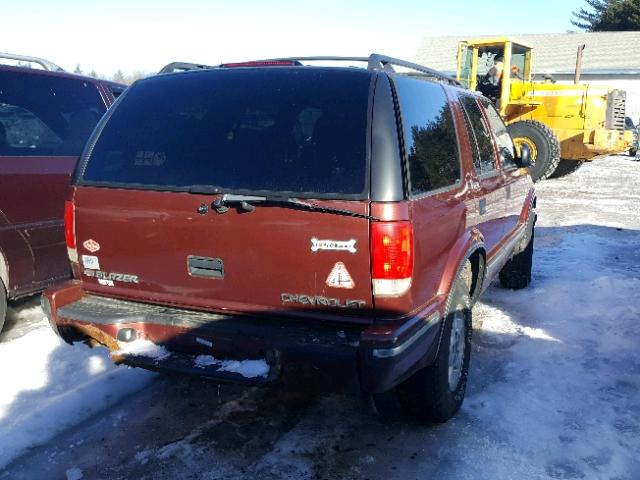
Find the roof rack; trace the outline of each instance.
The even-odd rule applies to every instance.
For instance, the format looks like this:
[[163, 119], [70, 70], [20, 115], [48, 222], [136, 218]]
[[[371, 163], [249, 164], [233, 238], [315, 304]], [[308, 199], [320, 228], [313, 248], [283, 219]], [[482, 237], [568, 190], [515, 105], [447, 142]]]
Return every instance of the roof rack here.
[[[438, 71], [418, 64], [374, 53], [367, 57], [318, 56], [302, 57], [288, 57], [265, 59], [252, 62], [246, 62], [226, 65], [241, 65], [255, 63], [282, 62], [287, 61], [293, 62], [328, 61], [362, 62], [367, 64], [367, 69], [373, 71], [380, 71], [395, 72], [393, 66], [401, 66], [415, 71], [424, 76], [428, 77], [440, 82], [456, 86], [461, 86], [457, 80]], [[224, 64], [219, 66], [209, 66], [205, 65], [181, 62], [173, 62], [162, 68], [159, 73], [169, 73], [180, 71], [211, 69], [224, 67]]]
[[329, 56], [295, 57], [269, 59], [263, 61], [283, 61], [283, 60], [304, 62], [305, 61], [356, 61], [366, 63], [368, 70], [377, 71], [389, 71], [394, 72], [393, 66], [401, 66], [415, 71], [441, 82], [452, 85], [461, 86], [457, 80], [438, 71], [418, 64], [379, 54], [374, 53], [367, 57], [351, 57]]
[[173, 62], [164, 66], [158, 73], [160, 74], [177, 72], [194, 70], [198, 70], [213, 69], [218, 67], [212, 66], [201, 64], [197, 64], [185, 62]]
[[33, 63], [37, 64], [41, 66], [46, 70], [51, 71], [56, 71], [63, 72], [64, 70], [53, 62], [37, 57], [21, 55], [5, 53], [0, 52], [0, 58], [18, 61], [23, 62]]

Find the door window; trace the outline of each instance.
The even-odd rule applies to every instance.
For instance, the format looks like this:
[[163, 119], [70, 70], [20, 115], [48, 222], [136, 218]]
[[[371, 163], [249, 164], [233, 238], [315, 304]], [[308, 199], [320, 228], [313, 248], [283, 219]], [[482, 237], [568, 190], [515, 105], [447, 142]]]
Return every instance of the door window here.
[[463, 95], [460, 99], [465, 115], [464, 115], [472, 145], [474, 164], [477, 174], [480, 176], [494, 173], [497, 169], [495, 152], [491, 130], [485, 118], [482, 113], [475, 97]]
[[485, 110], [489, 123], [495, 134], [500, 154], [503, 169], [516, 168], [514, 157], [515, 153], [513, 141], [502, 119], [491, 103], [483, 99], [482, 104]]

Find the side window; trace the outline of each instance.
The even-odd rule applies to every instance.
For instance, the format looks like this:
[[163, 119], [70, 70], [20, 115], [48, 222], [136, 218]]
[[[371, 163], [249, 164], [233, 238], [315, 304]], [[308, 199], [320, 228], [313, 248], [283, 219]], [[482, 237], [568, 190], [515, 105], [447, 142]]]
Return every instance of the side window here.
[[17, 155], [25, 151], [49, 149], [55, 149], [62, 145], [63, 141], [37, 117], [29, 111], [16, 105], [4, 104], [0, 104], [0, 155]]
[[444, 91], [441, 85], [421, 79], [399, 76], [394, 79], [401, 110], [404, 138], [408, 159], [411, 184], [411, 194], [415, 195], [455, 185], [460, 182], [461, 173], [457, 145], [457, 139], [451, 111]]
[[105, 111], [106, 107], [94, 83], [76, 79], [37, 74], [0, 71], [0, 155], [21, 156], [55, 155], [68, 156], [78, 156], [89, 135]]
[[491, 130], [482, 113], [475, 97], [464, 95], [459, 97], [465, 113], [465, 118], [472, 144], [475, 143], [474, 158], [474, 164], [478, 175], [482, 175], [492, 173], [497, 169], [495, 153]]
[[500, 154], [503, 169], [515, 168], [517, 167], [514, 160], [515, 152], [513, 141], [502, 119], [491, 103], [487, 101], [482, 101], [482, 105], [486, 108], [485, 109], [489, 123], [495, 134]]

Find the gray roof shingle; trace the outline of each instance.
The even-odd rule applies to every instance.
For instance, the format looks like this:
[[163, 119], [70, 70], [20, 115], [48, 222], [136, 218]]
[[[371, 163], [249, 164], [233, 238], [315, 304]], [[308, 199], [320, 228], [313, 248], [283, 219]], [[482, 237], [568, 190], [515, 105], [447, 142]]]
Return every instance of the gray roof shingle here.
[[[514, 38], [533, 45], [534, 51], [534, 69], [536, 73], [573, 73], [575, 66], [577, 47], [582, 44], [587, 44], [583, 56], [582, 73], [640, 73], [640, 30], [630, 32], [592, 32], [508, 35]], [[490, 37], [501, 35], [490, 35], [425, 37], [419, 47], [415, 58], [418, 63], [446, 72], [455, 72], [458, 41], [475, 38]]]

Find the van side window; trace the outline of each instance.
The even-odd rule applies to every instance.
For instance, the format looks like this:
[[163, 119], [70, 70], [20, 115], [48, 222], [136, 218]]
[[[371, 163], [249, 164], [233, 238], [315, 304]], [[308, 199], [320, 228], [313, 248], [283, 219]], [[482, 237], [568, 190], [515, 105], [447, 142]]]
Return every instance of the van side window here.
[[37, 74], [17, 75], [4, 70], [0, 75], [0, 155], [15, 156], [28, 156], [49, 155], [74, 156], [79, 155], [91, 132], [105, 111], [106, 107], [96, 87], [93, 83], [75, 79]]
[[489, 123], [495, 134], [500, 154], [503, 169], [517, 168], [514, 158], [515, 154], [514, 144], [505, 124], [493, 105], [488, 100], [482, 99], [481, 103], [485, 110]]
[[402, 114], [402, 120], [405, 148], [408, 160], [411, 189], [411, 194], [415, 195], [452, 186], [460, 182], [461, 171], [458, 154], [456, 134], [451, 110], [445, 93], [441, 85], [421, 79], [399, 76], [394, 81]]
[[489, 126], [482, 113], [475, 97], [465, 95], [461, 95], [460, 100], [463, 107], [465, 120], [470, 134], [475, 168], [478, 175], [482, 175], [492, 173], [497, 169], [495, 152], [493, 142], [493, 137]]
[[15, 156], [27, 155], [33, 151], [41, 151], [48, 148], [54, 150], [60, 147], [63, 143], [62, 139], [58, 136], [43, 122], [31, 112], [16, 105], [6, 104], [0, 104], [0, 155]]

